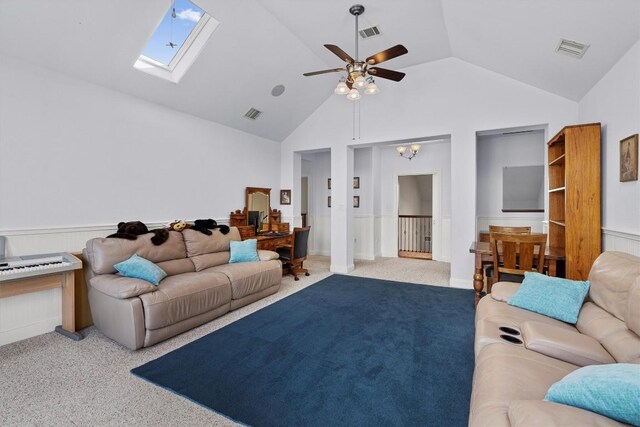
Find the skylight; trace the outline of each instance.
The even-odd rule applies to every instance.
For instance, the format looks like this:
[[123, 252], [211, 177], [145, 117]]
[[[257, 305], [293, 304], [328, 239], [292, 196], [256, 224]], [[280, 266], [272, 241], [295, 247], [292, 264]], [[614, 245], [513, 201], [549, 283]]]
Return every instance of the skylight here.
[[162, 20], [149, 40], [142, 53], [134, 65], [135, 68], [148, 73], [177, 83], [195, 59], [219, 23], [202, 9], [188, 0], [174, 0]]

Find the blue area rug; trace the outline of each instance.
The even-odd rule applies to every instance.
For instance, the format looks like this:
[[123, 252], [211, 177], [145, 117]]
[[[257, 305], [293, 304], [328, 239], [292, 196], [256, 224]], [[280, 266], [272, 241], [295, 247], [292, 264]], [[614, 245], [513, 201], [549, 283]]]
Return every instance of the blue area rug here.
[[340, 275], [333, 275], [261, 310], [135, 369], [132, 373], [242, 423], [258, 426], [374, 426], [378, 425], [467, 426], [474, 360], [474, 291], [387, 281]]

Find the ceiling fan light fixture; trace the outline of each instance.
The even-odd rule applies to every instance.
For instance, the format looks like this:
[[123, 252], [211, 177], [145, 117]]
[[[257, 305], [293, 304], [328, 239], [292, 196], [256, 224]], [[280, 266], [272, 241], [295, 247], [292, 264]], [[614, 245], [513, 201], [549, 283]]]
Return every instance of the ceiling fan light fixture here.
[[349, 93], [349, 89], [345, 82], [345, 78], [341, 78], [339, 82], [334, 91], [335, 94], [340, 95], [345, 95]]
[[421, 146], [420, 144], [412, 144], [410, 147], [410, 149], [413, 155], [415, 156], [418, 152], [420, 150]]
[[361, 96], [358, 90], [354, 88], [351, 89], [347, 95], [347, 99], [354, 101], [360, 100]]
[[362, 89], [366, 87], [364, 86], [367, 86], [367, 82], [365, 78], [361, 75], [354, 80], [353, 87], [354, 87], [358, 89]]
[[403, 156], [406, 151], [406, 147], [404, 146], [397, 146], [396, 149], [400, 156]]
[[380, 91], [373, 79], [373, 78], [370, 77], [367, 79], [368, 83], [364, 91], [365, 95], [374, 95], [379, 93]]

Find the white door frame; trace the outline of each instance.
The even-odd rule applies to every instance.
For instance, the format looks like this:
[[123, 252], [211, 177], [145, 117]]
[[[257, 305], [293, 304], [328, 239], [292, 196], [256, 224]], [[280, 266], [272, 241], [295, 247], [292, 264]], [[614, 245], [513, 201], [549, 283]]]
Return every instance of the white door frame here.
[[442, 254], [442, 231], [441, 210], [442, 202], [441, 179], [441, 169], [418, 171], [394, 173], [394, 212], [393, 216], [394, 220], [394, 225], [392, 234], [394, 238], [394, 252], [397, 257], [398, 249], [398, 225], [399, 193], [399, 176], [432, 175], [432, 260], [441, 260]]

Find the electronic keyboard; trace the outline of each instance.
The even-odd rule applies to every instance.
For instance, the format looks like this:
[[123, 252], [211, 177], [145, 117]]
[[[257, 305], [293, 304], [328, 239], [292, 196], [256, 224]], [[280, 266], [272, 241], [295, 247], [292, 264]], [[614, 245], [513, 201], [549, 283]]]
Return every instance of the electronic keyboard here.
[[54, 253], [50, 254], [32, 255], [17, 257], [0, 258], [0, 282], [31, 277], [75, 270], [81, 268], [82, 264], [79, 259], [68, 253]]

